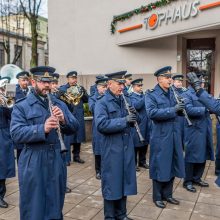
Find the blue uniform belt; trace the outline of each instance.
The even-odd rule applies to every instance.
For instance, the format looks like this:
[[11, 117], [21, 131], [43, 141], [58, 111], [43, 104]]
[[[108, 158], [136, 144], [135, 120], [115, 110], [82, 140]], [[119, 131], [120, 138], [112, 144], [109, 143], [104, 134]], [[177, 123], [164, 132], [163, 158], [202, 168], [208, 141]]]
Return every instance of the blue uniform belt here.
[[36, 144], [24, 144], [24, 147], [27, 149], [37, 150], [44, 149], [52, 149], [50, 150], [55, 149], [60, 149], [60, 144], [57, 143], [53, 144], [43, 144], [40, 143]]

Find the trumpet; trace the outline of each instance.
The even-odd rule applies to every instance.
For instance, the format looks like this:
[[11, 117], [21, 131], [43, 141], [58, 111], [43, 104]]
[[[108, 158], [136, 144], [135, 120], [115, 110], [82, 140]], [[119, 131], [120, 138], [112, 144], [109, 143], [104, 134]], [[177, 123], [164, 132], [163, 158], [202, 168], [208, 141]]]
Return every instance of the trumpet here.
[[15, 102], [13, 97], [8, 97], [6, 96], [2, 93], [0, 93], [0, 106], [3, 107], [12, 108], [13, 107]]

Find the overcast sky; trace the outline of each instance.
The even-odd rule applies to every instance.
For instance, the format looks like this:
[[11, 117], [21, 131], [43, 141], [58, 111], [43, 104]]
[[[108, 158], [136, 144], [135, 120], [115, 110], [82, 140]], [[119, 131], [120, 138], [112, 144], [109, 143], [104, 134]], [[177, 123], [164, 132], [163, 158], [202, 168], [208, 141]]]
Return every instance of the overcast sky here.
[[48, 16], [48, 12], [47, 1], [49, 0], [42, 0], [41, 10], [40, 11], [40, 15], [47, 18]]

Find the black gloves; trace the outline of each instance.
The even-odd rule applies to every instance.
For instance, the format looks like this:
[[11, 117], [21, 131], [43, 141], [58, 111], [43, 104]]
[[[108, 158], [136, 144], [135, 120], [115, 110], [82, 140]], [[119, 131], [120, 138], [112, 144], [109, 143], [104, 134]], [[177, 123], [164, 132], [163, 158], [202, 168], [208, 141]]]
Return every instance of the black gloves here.
[[126, 116], [126, 121], [129, 123], [135, 123], [137, 120], [137, 116], [134, 114], [132, 113]]
[[185, 104], [183, 103], [178, 103], [180, 104], [176, 104], [175, 107], [175, 111], [178, 112], [183, 111], [185, 107]]
[[197, 76], [194, 72], [191, 72], [187, 73], [187, 75], [188, 81], [195, 90], [197, 93], [201, 88], [201, 82]]

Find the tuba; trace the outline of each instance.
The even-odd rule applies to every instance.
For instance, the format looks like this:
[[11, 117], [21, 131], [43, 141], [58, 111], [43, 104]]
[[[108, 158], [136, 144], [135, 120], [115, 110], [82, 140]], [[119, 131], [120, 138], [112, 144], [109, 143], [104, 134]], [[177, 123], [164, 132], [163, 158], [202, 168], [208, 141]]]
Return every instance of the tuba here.
[[[17, 74], [23, 70], [19, 68], [19, 67], [13, 64], [7, 64], [2, 67], [0, 71], [0, 77], [2, 78], [0, 81], [0, 88], [2, 91], [2, 92], [0, 91], [0, 105], [8, 108], [13, 107], [14, 103], [15, 103], [14, 99], [16, 90], [16, 85], [18, 81], [16, 77]], [[8, 79], [5, 78], [10, 78], [10, 83]]]

